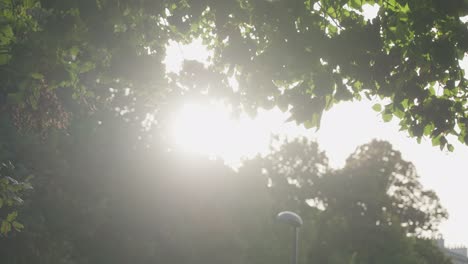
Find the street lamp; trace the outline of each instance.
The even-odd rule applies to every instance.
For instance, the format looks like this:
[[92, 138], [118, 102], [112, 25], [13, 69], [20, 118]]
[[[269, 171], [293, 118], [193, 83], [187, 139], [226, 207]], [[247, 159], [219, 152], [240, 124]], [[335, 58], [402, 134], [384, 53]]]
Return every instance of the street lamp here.
[[287, 211], [282, 211], [284, 212], [280, 212], [277, 216], [277, 219], [282, 222], [286, 223], [292, 226], [293, 227], [294, 235], [293, 247], [292, 260], [292, 264], [297, 264], [298, 262], [299, 246], [299, 228], [303, 225], [303, 221], [299, 215], [293, 212]]

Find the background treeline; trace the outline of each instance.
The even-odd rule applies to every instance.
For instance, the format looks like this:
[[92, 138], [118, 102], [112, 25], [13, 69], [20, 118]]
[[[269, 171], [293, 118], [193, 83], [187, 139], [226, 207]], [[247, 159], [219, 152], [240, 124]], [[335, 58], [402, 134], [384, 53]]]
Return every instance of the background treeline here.
[[126, 121], [117, 113], [101, 111], [91, 116], [74, 117], [68, 133], [51, 130], [46, 136], [17, 130], [6, 115], [2, 115], [1, 160], [15, 166], [6, 176], [13, 178], [12, 186], [20, 185], [25, 181], [34, 188], [23, 188], [14, 194], [24, 201], [2, 206], [2, 216], [18, 210], [17, 222], [24, 226], [19, 233], [14, 227], [4, 231], [0, 242], [0, 258], [3, 263], [283, 263], [290, 261], [291, 231], [288, 227], [275, 221], [275, 215], [282, 210], [293, 210], [302, 215], [305, 222], [302, 232], [301, 263], [446, 263], [442, 255], [430, 242], [416, 237], [431, 234], [446, 214], [434, 193], [423, 189], [412, 164], [403, 160], [399, 152], [394, 150], [388, 142], [375, 141], [360, 147], [348, 159], [344, 168], [336, 170], [329, 167], [326, 156], [314, 142], [303, 139], [281, 142], [269, 155], [245, 161], [241, 167], [235, 171], [218, 161], [172, 149], [166, 138], [154, 136], [164, 128], [154, 129], [152, 133], [138, 130], [139, 124]]

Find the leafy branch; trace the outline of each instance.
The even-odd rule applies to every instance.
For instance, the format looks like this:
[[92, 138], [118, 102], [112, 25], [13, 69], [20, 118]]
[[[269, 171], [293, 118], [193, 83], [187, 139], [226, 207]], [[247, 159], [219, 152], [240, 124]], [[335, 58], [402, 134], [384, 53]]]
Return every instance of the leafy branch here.
[[17, 221], [18, 213], [17, 209], [23, 202], [22, 196], [25, 191], [32, 188], [27, 178], [25, 181], [20, 181], [14, 178], [15, 166], [9, 161], [0, 164], [0, 234], [5, 236], [13, 230], [17, 231], [21, 231], [24, 227], [21, 223]]

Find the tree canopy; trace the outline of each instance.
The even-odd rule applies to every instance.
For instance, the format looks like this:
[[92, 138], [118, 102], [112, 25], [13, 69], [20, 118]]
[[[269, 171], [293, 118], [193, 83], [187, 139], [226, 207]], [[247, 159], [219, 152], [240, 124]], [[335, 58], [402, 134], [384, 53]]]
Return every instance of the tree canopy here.
[[[0, 28], [0, 76], [3, 81], [0, 87], [0, 102], [3, 108], [7, 107], [18, 125], [40, 130], [67, 127], [71, 113], [68, 103], [72, 97], [90, 112], [96, 107], [108, 107], [109, 87], [118, 90], [129, 89], [144, 100], [137, 105], [119, 105], [119, 110], [126, 109], [130, 112], [149, 106], [144, 112], [150, 112], [160, 107], [171, 98], [210, 96], [221, 98], [238, 108], [253, 113], [260, 107], [269, 108], [276, 106], [291, 113], [291, 119], [308, 127], [318, 126], [323, 111], [342, 101], [358, 99], [362, 97], [391, 99], [388, 104], [374, 106], [387, 122], [394, 116], [399, 117], [401, 128], [420, 140], [424, 135], [432, 138], [434, 144], [453, 149], [452, 145], [447, 145], [447, 136], [454, 135], [463, 143], [468, 143], [466, 106], [467, 90], [465, 75], [458, 62], [466, 55], [468, 39], [467, 26], [460, 18], [468, 14], [468, 4], [462, 0], [445, 1], [441, 0], [422, 1], [416, 0], [361, 1], [263, 0], [213, 1], [208, 0], [122, 1], [89, 0], [83, 1], [26, 0], [18, 1], [2, 0]], [[196, 62], [187, 63], [180, 74], [166, 74], [163, 61], [168, 40], [189, 42], [195, 38], [201, 38], [214, 53], [207, 68]], [[375, 18], [367, 19], [362, 11], [370, 5], [379, 8]], [[227, 79], [233, 76], [239, 81], [239, 88], [232, 90]]]
[[403, 160], [400, 153], [392, 148], [388, 142], [377, 141], [361, 146], [350, 156], [342, 169], [334, 170], [328, 167], [326, 156], [318, 149], [318, 145], [305, 139], [299, 139], [288, 142], [268, 156], [248, 163], [246, 167], [257, 167], [257, 173], [263, 173], [269, 180], [270, 192], [278, 211], [293, 208], [301, 213], [309, 227], [308, 231], [304, 236], [306, 243], [304, 250], [308, 253], [307, 263], [421, 263], [450, 263], [429, 240], [421, 238], [434, 235], [441, 220], [448, 216], [434, 192], [424, 189], [420, 183], [414, 167], [411, 163]]

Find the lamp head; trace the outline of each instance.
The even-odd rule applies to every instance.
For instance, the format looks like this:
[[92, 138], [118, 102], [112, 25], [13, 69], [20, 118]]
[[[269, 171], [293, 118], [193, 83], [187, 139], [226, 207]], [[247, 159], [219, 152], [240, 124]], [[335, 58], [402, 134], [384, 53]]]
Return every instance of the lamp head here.
[[297, 214], [293, 212], [287, 211], [283, 211], [278, 214], [276, 218], [280, 221], [288, 224], [291, 225], [296, 228], [300, 227], [303, 225], [303, 221], [301, 217]]

